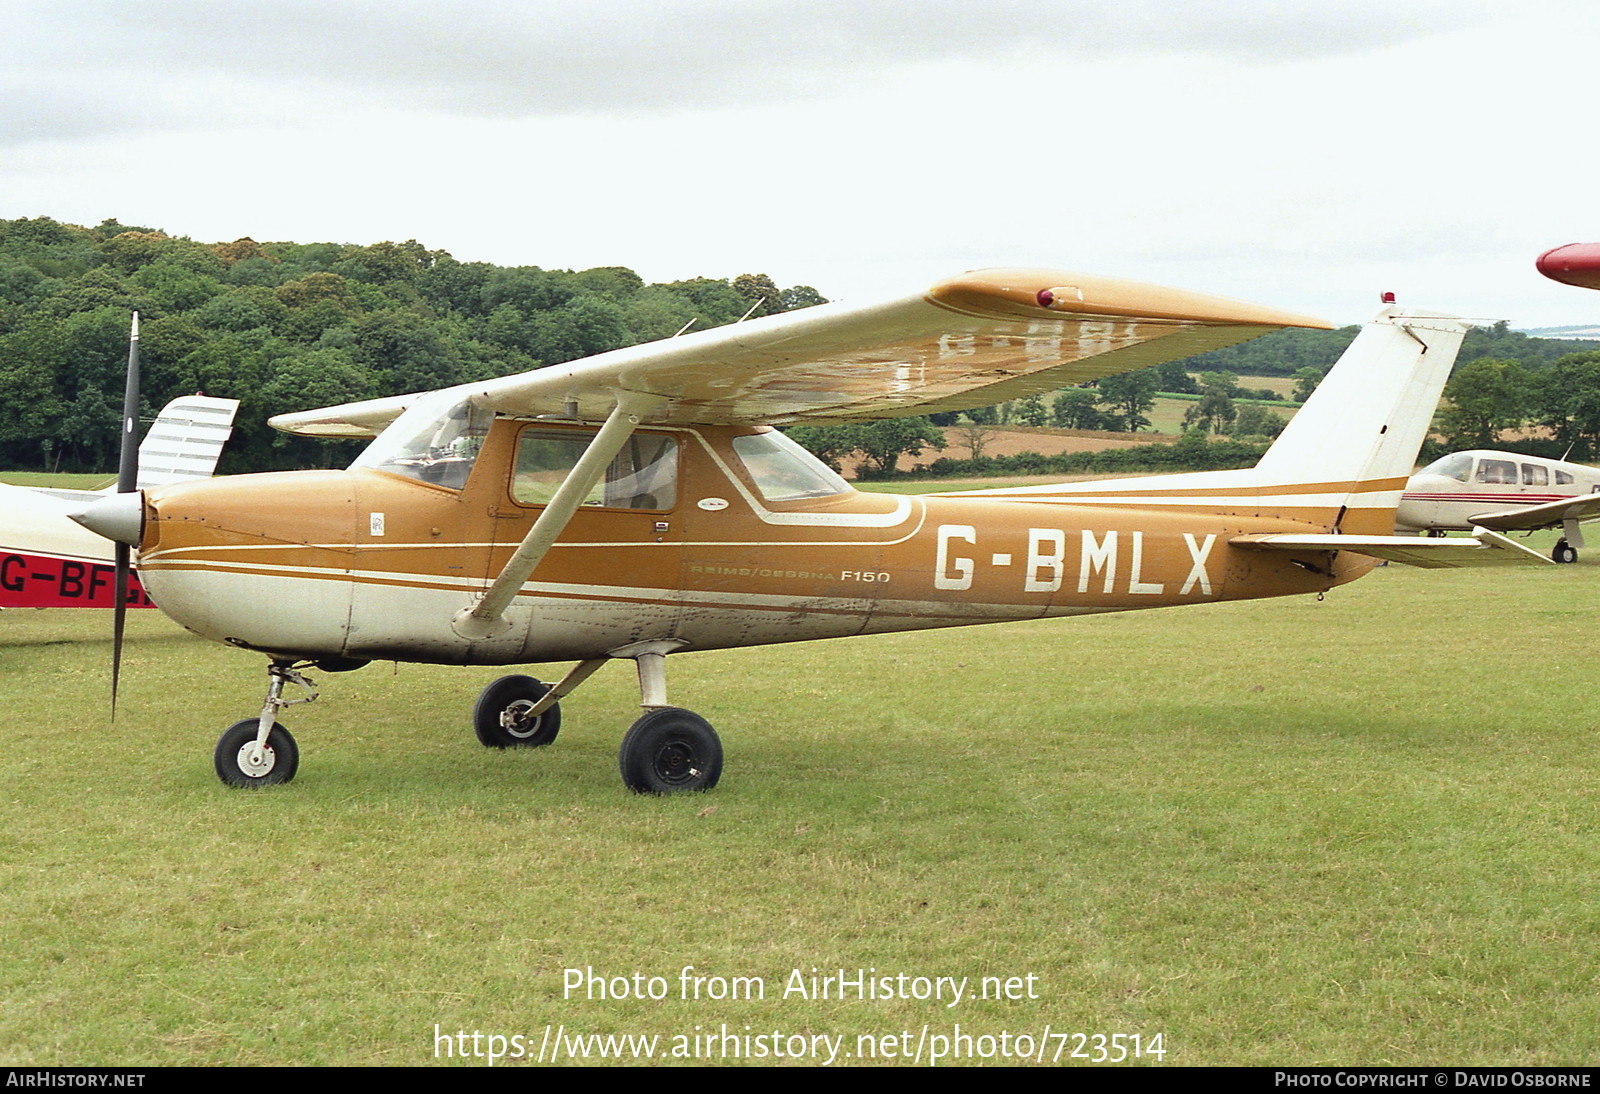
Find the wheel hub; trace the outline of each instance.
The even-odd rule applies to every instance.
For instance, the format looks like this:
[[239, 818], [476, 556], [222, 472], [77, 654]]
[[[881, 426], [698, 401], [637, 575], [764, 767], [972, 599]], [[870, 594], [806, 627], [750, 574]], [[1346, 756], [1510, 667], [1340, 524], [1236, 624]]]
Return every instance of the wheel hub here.
[[700, 773], [694, 749], [688, 741], [674, 740], [665, 743], [656, 754], [654, 766], [657, 774], [665, 781], [673, 783], [682, 783], [698, 777]]
[[528, 700], [517, 700], [507, 706], [502, 712], [500, 719], [501, 726], [512, 736], [518, 739], [525, 739], [538, 734], [542, 721], [542, 715], [529, 720], [528, 713], [535, 704]]
[[245, 775], [252, 778], [263, 778], [274, 769], [276, 762], [275, 754], [270, 746], [259, 745], [254, 741], [250, 741], [240, 748], [236, 758], [238, 769]]

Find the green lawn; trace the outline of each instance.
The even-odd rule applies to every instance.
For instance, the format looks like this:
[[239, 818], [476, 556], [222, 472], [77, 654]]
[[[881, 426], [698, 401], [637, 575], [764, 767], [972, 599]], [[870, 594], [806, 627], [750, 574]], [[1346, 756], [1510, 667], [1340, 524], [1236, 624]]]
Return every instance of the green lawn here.
[[[716, 724], [729, 751], [722, 785], [710, 794], [652, 800], [620, 789], [614, 751], [638, 701], [629, 666], [609, 667], [565, 703], [562, 737], [546, 750], [494, 752], [475, 745], [467, 711], [493, 670], [377, 665], [349, 675], [319, 674], [323, 699], [285, 712], [303, 752], [297, 781], [259, 793], [225, 789], [211, 772], [216, 733], [260, 705], [263, 660], [191, 638], [153, 612], [134, 613], [117, 728], [105, 727], [106, 612], [0, 611], [0, 1065], [420, 1064], [435, 1061], [436, 1036], [498, 1035], [532, 1053], [551, 1032], [673, 1035], [716, 1032], [840, 1037], [852, 1057], [869, 1037], [968, 1036], [976, 1053], [1027, 1034], [1053, 1055], [1067, 1033], [1162, 1035], [1163, 1064], [1593, 1064], [1600, 1052], [1595, 1011], [1600, 948], [1600, 707], [1587, 669], [1600, 636], [1594, 609], [1600, 551], [1574, 565], [1503, 572], [1384, 569], [1331, 595], [673, 657], [669, 694]], [[783, 997], [791, 976], [845, 970], [880, 976], [1014, 978], [1022, 997], [961, 1002]], [[664, 1000], [566, 998], [566, 970], [662, 980]], [[761, 980], [765, 999], [681, 999], [680, 970]]]

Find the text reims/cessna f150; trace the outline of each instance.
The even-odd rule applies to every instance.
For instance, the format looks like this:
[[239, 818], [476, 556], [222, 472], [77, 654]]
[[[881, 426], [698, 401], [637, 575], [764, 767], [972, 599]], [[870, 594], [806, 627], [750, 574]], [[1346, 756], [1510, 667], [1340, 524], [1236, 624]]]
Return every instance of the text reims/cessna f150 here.
[[1322, 591], [1362, 575], [1382, 557], [1427, 566], [1544, 559], [1490, 532], [1452, 541], [1393, 537], [1395, 508], [1467, 325], [1453, 318], [1389, 307], [1364, 331], [1256, 468], [917, 498], [858, 493], [772, 426], [888, 417], [985, 406], [1236, 343], [1283, 326], [1326, 327], [1327, 323], [1258, 306], [1119, 280], [1042, 270], [998, 269], [957, 276], [915, 296], [868, 307], [828, 305], [631, 348], [499, 380], [276, 417], [277, 428], [318, 436], [377, 436], [348, 470], [246, 475], [112, 496], [82, 514], [84, 524], [137, 548], [144, 587], [162, 610], [197, 634], [269, 657], [269, 689], [261, 713], [224, 731], [214, 754], [219, 777], [236, 786], [285, 782], [296, 772], [297, 747], [276, 720], [288, 682], [314, 692], [300, 669], [344, 670], [377, 659], [466, 664], [578, 663], [553, 687], [521, 675], [501, 678], [482, 691], [473, 714], [478, 739], [492, 747], [547, 745], [558, 733], [558, 701], [611, 658], [635, 661], [644, 713], [625, 734], [618, 757], [625, 785], [643, 793], [710, 788], [719, 780], [722, 746], [703, 718], [667, 704], [664, 659], [677, 652]]

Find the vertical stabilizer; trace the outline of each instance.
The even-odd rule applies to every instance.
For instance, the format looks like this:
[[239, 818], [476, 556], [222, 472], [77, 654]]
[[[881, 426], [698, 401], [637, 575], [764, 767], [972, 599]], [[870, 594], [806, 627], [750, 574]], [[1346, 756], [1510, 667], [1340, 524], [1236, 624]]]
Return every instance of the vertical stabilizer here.
[[195, 395], [176, 398], [164, 408], [139, 447], [138, 489], [212, 475], [224, 446], [230, 435], [239, 401]]
[[1258, 464], [1255, 475], [1261, 488], [1320, 483], [1347, 496], [1333, 520], [1334, 528], [1352, 534], [1387, 534], [1392, 531], [1394, 512], [1414, 464], [1469, 323], [1450, 316], [1390, 306], [1365, 327]]

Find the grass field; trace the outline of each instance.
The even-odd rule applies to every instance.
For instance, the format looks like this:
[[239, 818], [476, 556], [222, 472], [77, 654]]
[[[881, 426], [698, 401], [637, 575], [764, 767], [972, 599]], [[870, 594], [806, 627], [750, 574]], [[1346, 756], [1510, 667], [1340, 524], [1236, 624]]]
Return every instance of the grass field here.
[[[323, 699], [285, 712], [303, 752], [297, 781], [258, 793], [226, 790], [211, 773], [210, 748], [220, 730], [260, 706], [262, 659], [195, 640], [153, 612], [134, 613], [117, 729], [105, 727], [107, 621], [103, 612], [0, 611], [0, 1065], [424, 1064], [449, 1047], [536, 1051], [546, 1033], [659, 1035], [658, 1053], [693, 1051], [696, 1032], [843, 1038], [841, 1062], [894, 1034], [896, 1051], [965, 1033], [968, 1050], [1081, 1047], [1063, 1033], [1161, 1035], [1162, 1064], [1593, 1064], [1599, 1059], [1600, 707], [1593, 684], [1599, 551], [1575, 565], [1505, 572], [1381, 570], [1325, 599], [1246, 603], [673, 657], [669, 694], [716, 724], [729, 751], [722, 785], [708, 795], [653, 799], [627, 795], [616, 778], [615, 751], [638, 697], [627, 666], [609, 667], [564, 704], [564, 732], [550, 749], [494, 753], [473, 742], [467, 711], [493, 670], [374, 665], [351, 675], [320, 675]], [[791, 975], [845, 970], [887, 975], [1014, 978], [1014, 1000], [786, 999]], [[563, 992], [568, 968], [610, 977], [661, 976], [664, 1000], [591, 999]], [[762, 978], [765, 999], [680, 999], [683, 966], [702, 976]]]

